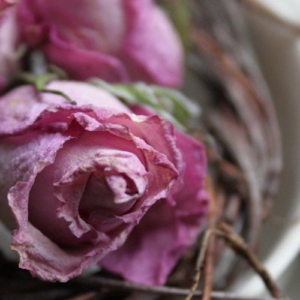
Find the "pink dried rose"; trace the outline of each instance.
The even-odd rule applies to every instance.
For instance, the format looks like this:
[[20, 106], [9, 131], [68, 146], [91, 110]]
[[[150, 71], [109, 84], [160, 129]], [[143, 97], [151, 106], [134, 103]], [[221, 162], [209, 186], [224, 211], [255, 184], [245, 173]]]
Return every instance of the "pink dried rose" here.
[[136, 115], [114, 97], [100, 89], [85, 83], [65, 81], [56, 81], [47, 85], [48, 89], [60, 91], [78, 103], [72, 106], [64, 97], [50, 93], [39, 93], [31, 86], [20, 87], [0, 98], [0, 219], [12, 232], [12, 249], [18, 251], [20, 258], [20, 267], [27, 269], [34, 275], [46, 280], [66, 281], [102, 259], [101, 265], [129, 280], [151, 284], [162, 284], [184, 250], [194, 242], [202, 226], [206, 212], [207, 200], [203, 186], [206, 165], [203, 145], [185, 134], [173, 129], [172, 125], [156, 115]]
[[7, 8], [8, 2], [0, 2], [0, 92], [7, 86], [16, 75], [19, 68], [19, 59], [17, 54], [19, 45], [19, 36], [17, 24], [16, 19], [16, 13], [14, 8]]
[[21, 0], [18, 6], [18, 13], [20, 29], [24, 40], [31, 47], [41, 49], [46, 55], [50, 62], [64, 69], [72, 79], [85, 80], [91, 77], [98, 77], [110, 82], [143, 81], [147, 83], [153, 83], [169, 86], [177, 86], [181, 84], [183, 68], [182, 48], [174, 29], [164, 13], [152, 0], [97, 0], [93, 1], [71, 0]]
[[134, 229], [123, 246], [105, 257], [100, 264], [111, 272], [117, 273], [130, 281], [150, 285], [161, 285], [165, 283], [170, 272], [184, 252], [196, 239], [205, 222], [208, 200], [208, 196], [206, 192], [203, 188], [203, 184], [205, 156], [201, 145], [193, 139], [176, 130], [176, 145], [181, 152], [186, 165], [183, 177], [184, 185], [180, 191], [173, 196], [173, 205], [165, 201], [160, 201], [153, 205], [138, 225]]

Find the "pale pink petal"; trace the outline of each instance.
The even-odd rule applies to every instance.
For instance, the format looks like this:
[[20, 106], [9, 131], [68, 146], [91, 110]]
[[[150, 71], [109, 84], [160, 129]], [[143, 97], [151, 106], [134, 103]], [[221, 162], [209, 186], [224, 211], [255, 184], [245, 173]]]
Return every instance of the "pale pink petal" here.
[[[30, 190], [34, 182], [36, 176], [41, 170], [54, 161], [56, 152], [70, 138], [57, 133], [55, 134], [46, 134], [38, 136], [31, 134], [25, 136], [8, 138], [1, 141], [1, 153], [0, 157], [1, 161], [1, 201], [5, 201], [1, 205], [1, 213], [6, 215], [10, 213], [5, 207], [5, 203], [7, 198], [17, 221], [19, 228], [14, 232], [12, 248], [18, 251], [20, 256], [20, 266], [24, 268], [29, 268], [33, 274], [38, 274], [41, 278], [45, 278], [45, 274], [50, 273], [55, 269], [63, 279], [65, 275], [62, 268], [68, 268], [66, 264], [71, 265], [80, 258], [64, 255], [63, 251], [37, 230], [28, 222], [28, 202]], [[53, 258], [61, 255], [66, 258], [58, 264], [52, 266]], [[7, 188], [12, 186], [8, 193]]]
[[[129, 109], [113, 96], [101, 89], [85, 83], [74, 82], [70, 81], [55, 81], [48, 84], [46, 88], [60, 91], [67, 95], [71, 99], [75, 101], [78, 105], [69, 105], [68, 100], [61, 96], [56, 95], [52, 93], [44, 93], [40, 94], [31, 86], [23, 86], [15, 89], [3, 96], [0, 101], [0, 121], [1, 125], [0, 130], [0, 135], [9, 134], [19, 132], [32, 125], [37, 118], [47, 109], [51, 110], [52, 107], [62, 105], [68, 106], [70, 110], [76, 111], [81, 106], [93, 105], [97, 107], [103, 107], [125, 112], [130, 113]], [[64, 116], [62, 120], [66, 121]]]

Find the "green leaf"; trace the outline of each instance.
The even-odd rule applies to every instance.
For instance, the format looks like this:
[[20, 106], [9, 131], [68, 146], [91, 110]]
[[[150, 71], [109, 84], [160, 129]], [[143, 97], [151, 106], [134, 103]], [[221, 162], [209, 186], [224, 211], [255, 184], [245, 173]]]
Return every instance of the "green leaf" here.
[[178, 128], [185, 131], [191, 119], [200, 116], [200, 107], [194, 103], [181, 93], [179, 91], [169, 88], [151, 85], [147, 85], [143, 83], [127, 84], [111, 84], [95, 78], [91, 80], [91, 84], [101, 87], [117, 97], [127, 105], [140, 104], [145, 105], [153, 109], [158, 114], [170, 121]]
[[49, 73], [39, 74], [35, 74], [27, 72], [24, 72], [19, 74], [19, 76], [20, 80], [30, 84], [34, 85], [37, 90], [41, 92], [51, 93], [59, 95], [63, 97], [73, 105], [76, 105], [76, 102], [71, 99], [65, 94], [62, 92], [57, 90], [53, 90], [45, 88], [47, 84], [48, 83], [53, 80], [58, 78], [57, 74]]
[[39, 90], [44, 89], [46, 84], [52, 80], [56, 79], [56, 76], [53, 74], [45, 73], [47, 74], [41, 74], [37, 75], [32, 73], [26, 72], [24, 72], [19, 74], [19, 78], [23, 81], [27, 83], [29, 83], [35, 86], [37, 90]]

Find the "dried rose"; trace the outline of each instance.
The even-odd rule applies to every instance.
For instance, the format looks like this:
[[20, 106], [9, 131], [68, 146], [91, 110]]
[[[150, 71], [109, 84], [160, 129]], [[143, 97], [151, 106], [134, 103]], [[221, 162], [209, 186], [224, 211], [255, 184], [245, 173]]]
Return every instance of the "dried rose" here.
[[[9, 5], [9, 3], [1, 2], [0, 5], [0, 42], [0, 91], [2, 91], [10, 82], [14, 77], [19, 68], [19, 61], [18, 57], [17, 52], [19, 45], [19, 38], [18, 29], [16, 21], [15, 8], [8, 8], [4, 5]], [[1, 11], [1, 10], [5, 8], [5, 10]]]
[[[146, 116], [134, 114], [114, 97], [100, 89], [84, 83], [57, 81], [47, 85], [48, 89], [59, 91], [76, 101], [78, 105], [71, 105], [64, 97], [50, 93], [39, 93], [32, 86], [19, 87], [0, 99], [0, 218], [11, 230], [17, 228], [13, 234], [12, 248], [20, 254], [20, 267], [30, 270], [32, 274], [46, 280], [66, 281], [75, 276], [123, 244], [132, 230], [136, 226], [123, 248], [102, 262], [105, 267], [135, 281], [141, 269], [135, 270], [135, 265], [146, 266], [150, 275], [139, 280], [149, 284], [163, 282], [186, 246], [194, 242], [206, 211], [206, 200], [203, 196], [203, 179], [205, 171], [205, 159], [202, 145], [184, 134], [174, 130], [172, 125], [156, 115]], [[113, 270], [114, 260], [121, 255], [119, 269]], [[127, 274], [122, 270], [128, 266]]]
[[108, 81], [114, 82], [143, 81], [149, 83], [171, 86], [176, 86], [181, 83], [182, 75], [182, 49], [178, 38], [171, 24], [160, 8], [151, 0], [97, 0], [93, 1], [71, 0], [21, 0], [18, 6], [18, 12], [20, 28], [24, 41], [32, 47], [41, 49], [46, 55], [50, 62], [64, 69], [72, 79], [84, 80], [93, 77], [99, 77]]
[[203, 150], [200, 144], [191, 138], [176, 130], [176, 145], [182, 153], [186, 166], [183, 178], [184, 186], [173, 198], [173, 208], [168, 202], [164, 201], [159, 202], [153, 205], [141, 221], [138, 226], [136, 226], [123, 246], [105, 257], [100, 264], [107, 269], [120, 275], [130, 281], [150, 285], [160, 285], [165, 283], [170, 272], [188, 246], [194, 243], [205, 222], [208, 200], [208, 196], [206, 192], [203, 188], [203, 184], [205, 157]]

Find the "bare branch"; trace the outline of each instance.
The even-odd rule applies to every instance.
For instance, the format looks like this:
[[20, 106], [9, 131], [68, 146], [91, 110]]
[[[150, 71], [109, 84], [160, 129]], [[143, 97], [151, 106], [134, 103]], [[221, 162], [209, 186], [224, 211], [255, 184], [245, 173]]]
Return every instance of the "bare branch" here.
[[199, 249], [199, 253], [197, 258], [195, 270], [195, 274], [193, 284], [188, 295], [185, 300], [191, 300], [194, 295], [199, 283], [201, 276], [201, 269], [204, 261], [205, 255], [212, 232], [211, 230], [206, 230], [206, 231], [203, 237], [201, 245]]
[[229, 225], [225, 223], [221, 223], [219, 227], [222, 230], [215, 232], [220, 236], [221, 236], [227, 240], [234, 250], [244, 257], [260, 276], [269, 290], [273, 297], [278, 298], [282, 297], [282, 294], [280, 290], [272, 279], [270, 275], [267, 271], [262, 265], [259, 261], [254, 253], [249, 247], [242, 237], [235, 233]]
[[[101, 287], [111, 288], [123, 290], [140, 291], [138, 292], [161, 294], [159, 295], [180, 296], [186, 296], [190, 293], [190, 289], [185, 289], [172, 287], [162, 286], [148, 286], [129, 282], [120, 280], [109, 279], [101, 277], [88, 277], [86, 278], [78, 278], [73, 280], [73, 282], [86, 288], [95, 289], [99, 289], [101, 285]], [[224, 292], [217, 292], [213, 291], [211, 294], [211, 299], [214, 300], [275, 300], [274, 298], [260, 298], [250, 297], [238, 295], [234, 293]], [[202, 291], [196, 290], [194, 295], [198, 297], [202, 295]], [[288, 299], [278, 298], [277, 300], [286, 300]]]

